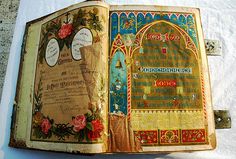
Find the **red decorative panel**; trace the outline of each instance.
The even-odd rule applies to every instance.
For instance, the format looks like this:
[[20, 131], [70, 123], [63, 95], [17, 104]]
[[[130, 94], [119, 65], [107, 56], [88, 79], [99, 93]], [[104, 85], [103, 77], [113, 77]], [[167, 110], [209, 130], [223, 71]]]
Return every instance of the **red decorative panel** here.
[[162, 53], [165, 54], [167, 53], [167, 48], [166, 47], [162, 47]]
[[205, 143], [206, 141], [206, 134], [205, 129], [192, 129], [190, 130], [182, 130], [182, 143]]
[[113, 56], [115, 53], [117, 49], [119, 49], [125, 54], [127, 54], [127, 51], [125, 46], [123, 42], [120, 34], [118, 34], [114, 40], [114, 42], [113, 42], [110, 55]]
[[176, 144], [180, 143], [179, 130], [160, 130], [160, 144]]
[[154, 131], [134, 131], [134, 136], [138, 138], [140, 140], [141, 144], [153, 144], [158, 142], [158, 139], [157, 134], [158, 134], [156, 130], [152, 130]]
[[155, 86], [158, 87], [176, 87], [177, 83], [177, 81], [175, 80], [156, 80], [155, 82]]

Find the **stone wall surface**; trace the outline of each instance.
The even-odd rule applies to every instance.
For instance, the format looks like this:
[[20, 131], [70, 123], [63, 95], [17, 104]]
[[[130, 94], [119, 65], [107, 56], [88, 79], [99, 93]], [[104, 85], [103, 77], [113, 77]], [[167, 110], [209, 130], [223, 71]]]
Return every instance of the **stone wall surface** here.
[[5, 78], [5, 75], [7, 66], [8, 58], [10, 50], [11, 43], [13, 35], [14, 29], [17, 13], [18, 8], [19, 4], [19, 0], [0, 0], [0, 102], [1, 100], [2, 90]]

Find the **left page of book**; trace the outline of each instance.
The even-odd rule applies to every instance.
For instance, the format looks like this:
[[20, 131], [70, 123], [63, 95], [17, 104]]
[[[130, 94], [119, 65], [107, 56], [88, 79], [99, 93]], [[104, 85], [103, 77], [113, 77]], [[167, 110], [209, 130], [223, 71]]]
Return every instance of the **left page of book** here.
[[23, 147], [46, 150], [87, 153], [101, 153], [106, 151], [107, 139], [107, 119], [107, 110], [106, 106], [108, 105], [107, 84], [104, 82], [108, 80], [107, 66], [108, 45], [108, 18], [109, 6], [101, 2], [84, 2], [72, 6], [35, 21], [28, 23], [25, 39], [16, 98], [16, 105], [15, 110], [17, 114], [13, 120], [13, 131], [10, 145], [14, 147]]

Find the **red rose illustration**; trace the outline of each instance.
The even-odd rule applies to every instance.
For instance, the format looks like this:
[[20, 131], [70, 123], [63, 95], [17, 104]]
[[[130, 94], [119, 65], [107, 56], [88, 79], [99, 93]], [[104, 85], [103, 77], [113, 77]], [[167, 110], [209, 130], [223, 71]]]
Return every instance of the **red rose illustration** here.
[[73, 117], [72, 124], [74, 126], [73, 129], [75, 132], [79, 132], [81, 130], [85, 128], [86, 124], [86, 117], [83, 115], [77, 115], [74, 119]]
[[88, 132], [88, 138], [91, 140], [95, 140], [101, 137], [101, 132], [103, 131], [104, 127], [101, 121], [102, 120], [95, 119], [97, 120], [93, 120], [91, 123], [93, 128], [93, 130]]
[[66, 24], [62, 25], [58, 33], [59, 38], [62, 39], [66, 38], [68, 36], [72, 33], [73, 28], [72, 24]]
[[51, 128], [51, 124], [49, 120], [46, 118], [42, 120], [41, 127], [42, 132], [47, 135], [50, 128]]
[[101, 136], [100, 132], [96, 132], [90, 131], [88, 133], [88, 138], [93, 141], [94, 140], [95, 140], [101, 137]]

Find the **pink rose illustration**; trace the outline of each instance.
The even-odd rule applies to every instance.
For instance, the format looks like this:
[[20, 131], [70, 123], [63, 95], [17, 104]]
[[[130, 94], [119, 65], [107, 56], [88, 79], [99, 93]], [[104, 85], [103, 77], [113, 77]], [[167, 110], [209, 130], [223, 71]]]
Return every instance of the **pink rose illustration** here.
[[68, 36], [72, 33], [73, 28], [72, 24], [66, 24], [62, 25], [58, 33], [59, 38], [62, 39], [66, 38]]
[[51, 124], [49, 120], [46, 118], [42, 120], [41, 127], [42, 132], [47, 135], [50, 128], [51, 128]]
[[81, 130], [85, 128], [86, 124], [86, 117], [83, 115], [77, 115], [74, 119], [73, 117], [72, 124], [74, 126], [73, 129], [75, 132], [79, 132]]

